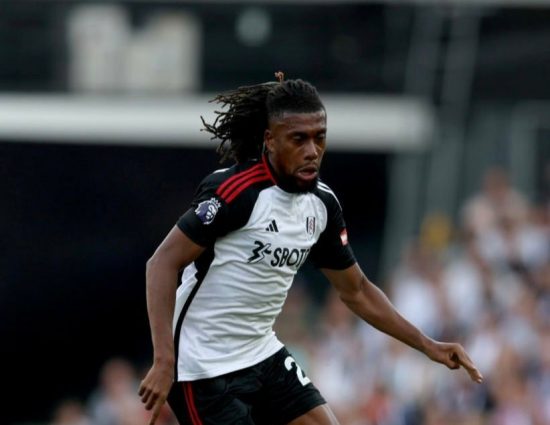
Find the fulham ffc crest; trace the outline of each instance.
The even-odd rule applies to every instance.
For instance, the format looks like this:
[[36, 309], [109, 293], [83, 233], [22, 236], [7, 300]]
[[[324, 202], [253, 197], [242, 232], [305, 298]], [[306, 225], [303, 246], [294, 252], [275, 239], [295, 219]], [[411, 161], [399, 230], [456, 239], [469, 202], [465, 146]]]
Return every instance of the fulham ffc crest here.
[[306, 232], [310, 239], [313, 237], [315, 233], [316, 219], [314, 216], [308, 216], [306, 219]]

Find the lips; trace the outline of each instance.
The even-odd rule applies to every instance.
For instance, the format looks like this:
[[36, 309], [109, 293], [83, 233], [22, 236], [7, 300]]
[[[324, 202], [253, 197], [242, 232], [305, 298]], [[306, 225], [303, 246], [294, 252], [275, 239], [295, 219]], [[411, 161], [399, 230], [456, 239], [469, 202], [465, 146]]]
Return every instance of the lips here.
[[317, 177], [318, 173], [318, 169], [316, 166], [312, 165], [307, 165], [309, 166], [305, 166], [298, 169], [297, 173], [300, 178], [306, 180], [311, 180]]

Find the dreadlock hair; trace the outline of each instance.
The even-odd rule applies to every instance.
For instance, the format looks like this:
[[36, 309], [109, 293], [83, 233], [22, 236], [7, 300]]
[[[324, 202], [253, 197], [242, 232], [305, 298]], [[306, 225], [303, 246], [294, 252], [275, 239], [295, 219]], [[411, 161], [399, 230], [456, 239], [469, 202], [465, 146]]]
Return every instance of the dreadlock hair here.
[[212, 139], [222, 140], [217, 149], [221, 162], [232, 159], [238, 162], [260, 158], [262, 153], [264, 140], [264, 133], [268, 126], [270, 119], [280, 117], [286, 112], [300, 113], [315, 112], [325, 109], [323, 104], [315, 87], [309, 83], [300, 79], [283, 81], [283, 72], [277, 72], [276, 76], [279, 81], [241, 87], [218, 95], [211, 101], [222, 105], [222, 111], [215, 111], [216, 118], [212, 124], [206, 123], [202, 116], [203, 129], [213, 135]]

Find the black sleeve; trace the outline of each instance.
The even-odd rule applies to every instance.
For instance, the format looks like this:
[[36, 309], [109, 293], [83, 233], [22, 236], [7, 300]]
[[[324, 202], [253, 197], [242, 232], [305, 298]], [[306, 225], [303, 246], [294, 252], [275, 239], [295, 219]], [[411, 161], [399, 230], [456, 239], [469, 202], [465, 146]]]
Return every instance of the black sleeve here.
[[339, 270], [345, 269], [356, 263], [356, 260], [348, 240], [346, 227], [340, 205], [334, 197], [326, 198], [325, 206], [326, 204], [328, 215], [328, 220], [327, 225], [316, 244], [312, 248], [309, 257], [316, 267]]
[[190, 207], [178, 220], [177, 225], [192, 241], [204, 247], [212, 246], [217, 238], [224, 235], [237, 228], [242, 220], [237, 220], [234, 203], [227, 205], [224, 200], [216, 194], [216, 191], [222, 181], [216, 174], [212, 174], [203, 180], [197, 189]]

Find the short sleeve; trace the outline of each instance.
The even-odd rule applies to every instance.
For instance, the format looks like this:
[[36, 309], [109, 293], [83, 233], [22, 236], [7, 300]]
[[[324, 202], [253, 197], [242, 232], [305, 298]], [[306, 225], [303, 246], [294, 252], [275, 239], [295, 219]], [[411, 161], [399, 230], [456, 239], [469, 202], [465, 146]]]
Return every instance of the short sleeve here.
[[211, 246], [217, 238], [226, 234], [235, 226], [235, 220], [233, 220], [231, 208], [215, 193], [220, 183], [220, 179], [215, 178], [215, 175], [211, 175], [204, 179], [197, 189], [189, 209], [179, 218], [177, 225], [191, 240], [200, 245], [206, 247]]
[[355, 264], [356, 260], [348, 240], [347, 231], [341, 208], [335, 197], [333, 197], [330, 202], [326, 202], [328, 217], [327, 225], [316, 244], [312, 248], [309, 257], [312, 262], [316, 267], [339, 270], [345, 269]]

